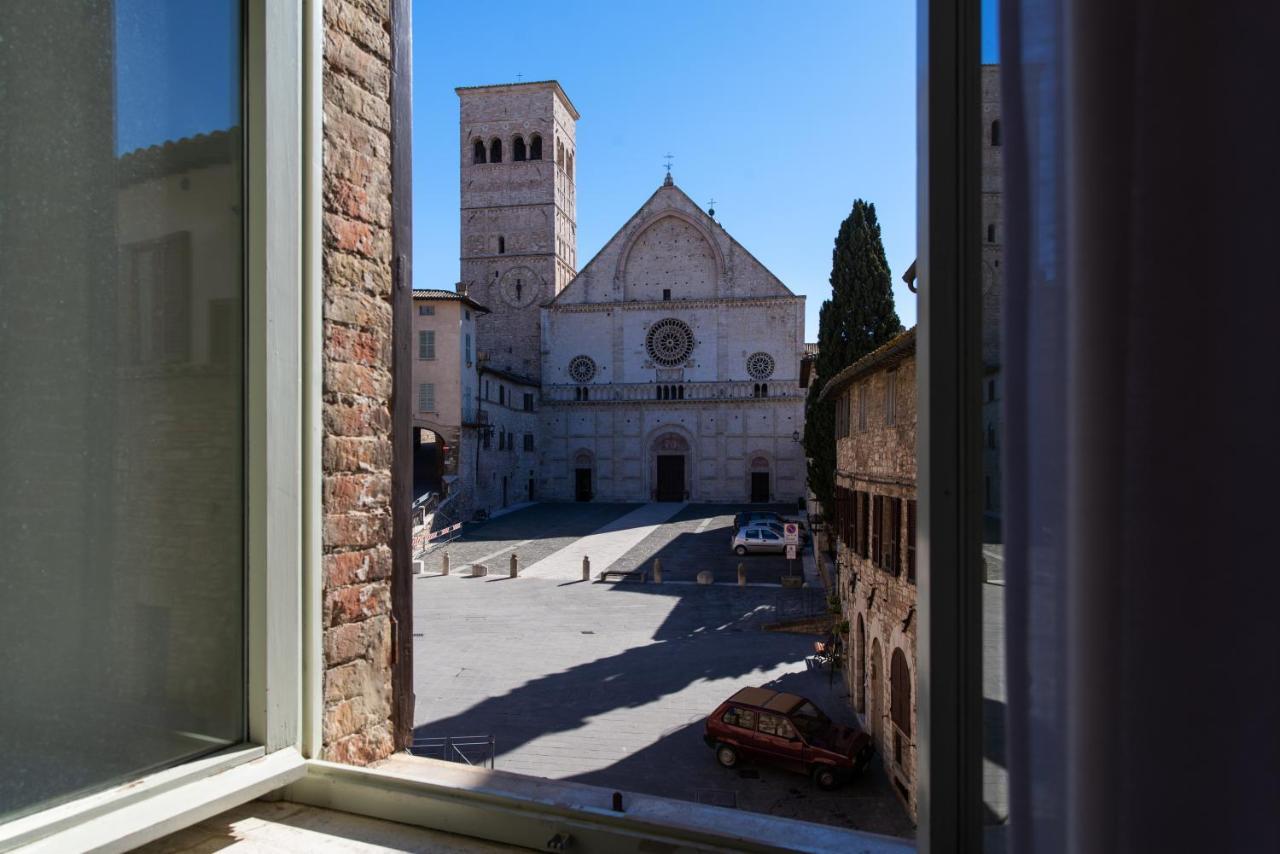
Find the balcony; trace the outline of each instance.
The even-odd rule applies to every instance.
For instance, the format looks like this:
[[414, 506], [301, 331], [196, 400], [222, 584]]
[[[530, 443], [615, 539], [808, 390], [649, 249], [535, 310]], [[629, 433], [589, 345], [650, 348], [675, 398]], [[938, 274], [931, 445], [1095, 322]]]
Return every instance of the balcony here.
[[[549, 404], [608, 404], [650, 401], [668, 404], [682, 404], [721, 400], [725, 401], [768, 400], [803, 400], [805, 391], [791, 383], [783, 381], [778, 383], [732, 382], [621, 383], [589, 385], [590, 395], [588, 400], [575, 399], [576, 391], [584, 386], [568, 384], [544, 386], [542, 400]], [[683, 397], [676, 399], [658, 399], [658, 391], [663, 385], [683, 388]], [[767, 387], [768, 395], [761, 395], [756, 392], [762, 385]]]

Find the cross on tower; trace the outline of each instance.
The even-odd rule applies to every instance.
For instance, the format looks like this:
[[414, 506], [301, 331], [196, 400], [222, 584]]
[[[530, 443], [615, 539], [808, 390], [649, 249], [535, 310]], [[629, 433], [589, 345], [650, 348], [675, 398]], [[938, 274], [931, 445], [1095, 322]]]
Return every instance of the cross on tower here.
[[664, 156], [666, 162], [665, 166], [667, 175], [670, 176], [671, 172], [673, 157], [674, 156], [669, 153]]

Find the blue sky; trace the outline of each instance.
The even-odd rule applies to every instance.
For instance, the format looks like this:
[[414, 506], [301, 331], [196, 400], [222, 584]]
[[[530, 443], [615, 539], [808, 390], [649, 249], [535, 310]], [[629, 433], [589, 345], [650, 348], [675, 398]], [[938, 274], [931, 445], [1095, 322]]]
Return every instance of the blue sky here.
[[831, 250], [837, 229], [858, 196], [875, 203], [895, 284], [898, 312], [906, 326], [915, 322], [915, 300], [899, 279], [915, 252], [915, 3], [908, 0], [846, 0], [824, 3], [729, 0], [694, 2], [513, 4], [505, 2], [471, 5], [414, 0], [414, 242], [416, 287], [452, 287], [459, 273], [458, 103], [454, 86], [558, 79], [582, 115], [577, 128], [578, 257], [584, 265], [662, 182], [665, 153], [674, 154], [673, 177], [703, 207], [713, 197], [720, 223], [794, 291], [807, 297], [806, 339], [816, 341], [818, 309], [829, 293]]

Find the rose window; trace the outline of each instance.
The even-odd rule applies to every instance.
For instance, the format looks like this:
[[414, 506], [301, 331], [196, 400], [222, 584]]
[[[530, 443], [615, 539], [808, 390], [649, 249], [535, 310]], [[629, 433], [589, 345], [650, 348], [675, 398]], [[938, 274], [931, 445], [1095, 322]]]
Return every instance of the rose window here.
[[687, 324], [675, 318], [666, 318], [653, 323], [646, 336], [646, 350], [653, 362], [663, 367], [675, 367], [687, 361], [691, 354], [694, 346], [693, 332]]
[[589, 382], [594, 378], [597, 369], [596, 364], [592, 358], [586, 355], [577, 355], [569, 362], [568, 372], [570, 377], [574, 382], [581, 383], [585, 383]]
[[765, 380], [772, 376], [775, 369], [775, 362], [772, 356], [763, 352], [757, 352], [748, 356], [746, 364], [748, 373], [752, 379]]

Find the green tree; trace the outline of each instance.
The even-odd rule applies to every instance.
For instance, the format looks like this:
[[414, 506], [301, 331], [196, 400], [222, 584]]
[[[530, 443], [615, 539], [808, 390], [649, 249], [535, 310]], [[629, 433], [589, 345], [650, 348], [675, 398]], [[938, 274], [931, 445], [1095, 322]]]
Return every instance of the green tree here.
[[895, 309], [891, 276], [881, 238], [881, 231], [873, 204], [857, 199], [850, 214], [842, 223], [834, 243], [830, 280], [832, 295], [820, 308], [815, 380], [811, 382], [806, 402], [804, 445], [807, 457], [809, 486], [821, 504], [824, 516], [830, 518], [834, 512], [835, 461], [835, 409], [833, 400], [818, 401], [825, 384], [843, 369], [887, 342], [903, 331]]

